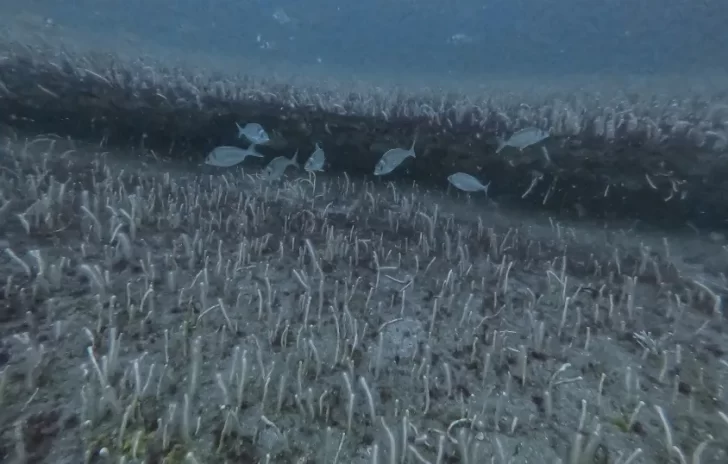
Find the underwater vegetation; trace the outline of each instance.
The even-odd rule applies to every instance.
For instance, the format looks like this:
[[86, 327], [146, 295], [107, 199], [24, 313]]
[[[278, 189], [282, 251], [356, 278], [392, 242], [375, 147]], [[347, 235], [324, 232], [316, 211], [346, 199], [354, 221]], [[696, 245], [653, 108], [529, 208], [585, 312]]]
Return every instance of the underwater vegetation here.
[[[312, 464], [721, 463], [728, 459], [728, 412], [725, 307], [728, 285], [728, 250], [719, 231], [724, 227], [727, 111], [724, 89], [702, 87], [694, 93], [680, 80], [645, 84], [640, 90], [597, 81], [593, 91], [565, 92], [569, 85], [530, 91], [519, 82], [452, 90], [243, 74], [44, 41], [26, 42], [0, 41], [0, 456], [4, 463], [308, 463]], [[697, 233], [639, 228], [626, 219], [694, 228]]]
[[103, 146], [129, 146], [141, 151], [192, 160], [203, 159], [214, 147], [250, 141], [242, 132], [246, 124], [256, 124], [268, 131], [266, 145], [259, 145], [264, 165], [277, 156], [291, 157], [296, 150], [308, 156], [319, 142], [327, 151], [327, 170], [369, 176], [385, 151], [408, 148], [417, 133], [417, 160], [406, 160], [390, 179], [404, 177], [426, 185], [445, 186], [451, 173], [462, 172], [491, 183], [490, 194], [501, 202], [532, 209], [607, 219], [619, 217], [673, 227], [724, 228], [725, 206], [722, 197], [728, 172], [725, 161], [728, 108], [724, 80], [711, 77], [658, 76], [653, 78], [565, 78], [560, 82], [535, 83], [529, 79], [472, 82], [459, 88], [372, 84], [339, 78], [307, 79], [304, 74], [276, 75], [257, 74], [255, 68], [225, 72], [225, 61], [201, 66], [171, 57], [135, 57], [81, 46], [35, 41], [20, 43], [8, 39], [1, 44], [0, 93], [4, 107], [0, 122], [22, 131], [55, 133], [98, 142]]
[[723, 274], [685, 265], [699, 253], [712, 253], [728, 269], [728, 253], [718, 244], [608, 230], [502, 213], [459, 196], [338, 176], [299, 176], [273, 184], [254, 175], [204, 175], [148, 157], [134, 162], [123, 152], [104, 152], [81, 142], [40, 137], [21, 142], [4, 141], [0, 177], [2, 255], [0, 259], [0, 360], [0, 455], [23, 462], [108, 462], [421, 463], [616, 462], [724, 462], [728, 451]]

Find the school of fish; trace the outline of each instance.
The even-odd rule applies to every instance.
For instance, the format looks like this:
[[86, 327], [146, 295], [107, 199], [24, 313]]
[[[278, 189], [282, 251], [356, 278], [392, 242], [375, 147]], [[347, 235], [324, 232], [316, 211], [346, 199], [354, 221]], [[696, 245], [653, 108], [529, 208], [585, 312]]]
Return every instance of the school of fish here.
[[[239, 138], [247, 139], [251, 144], [245, 149], [231, 146], [218, 146], [209, 153], [205, 159], [205, 164], [217, 167], [231, 167], [243, 162], [248, 157], [260, 158], [265, 156], [256, 150], [256, 146], [268, 144], [272, 140], [266, 130], [259, 123], [248, 123], [243, 126], [236, 122]], [[326, 157], [324, 149], [316, 141], [313, 151], [302, 165], [299, 161], [298, 149], [291, 158], [284, 156], [277, 156], [268, 163], [259, 175], [263, 180], [272, 181], [281, 179], [289, 167], [303, 168], [303, 170], [310, 173], [321, 172], [325, 171]], [[393, 148], [386, 151], [375, 165], [372, 175], [383, 176], [391, 173], [401, 165], [409, 158], [416, 159], [415, 147], [417, 143], [417, 133], [415, 133], [411, 146], [407, 148]], [[497, 154], [509, 147], [522, 151], [545, 140], [550, 136], [549, 132], [532, 127], [523, 129], [514, 133], [506, 140], [498, 139]], [[452, 173], [447, 178], [448, 182], [457, 189], [469, 193], [483, 191], [487, 197], [490, 182], [484, 183], [472, 175], [462, 172]], [[540, 146], [548, 162], [550, 161], [546, 147]]]

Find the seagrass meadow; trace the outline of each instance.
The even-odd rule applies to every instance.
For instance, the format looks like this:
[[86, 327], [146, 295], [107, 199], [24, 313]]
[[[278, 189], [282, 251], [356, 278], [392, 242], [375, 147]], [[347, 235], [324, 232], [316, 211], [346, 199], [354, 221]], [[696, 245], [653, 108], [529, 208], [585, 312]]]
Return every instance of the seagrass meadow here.
[[[157, 57], [137, 58], [40, 40], [3, 40], [0, 56], [0, 460], [21, 463], [74, 463], [535, 464], [723, 463], [728, 461], [728, 345], [724, 303], [728, 286], [728, 253], [723, 236], [727, 108], [723, 91], [711, 79], [635, 82], [592, 82], [594, 90], [555, 85], [529, 89], [525, 82], [501, 82], [465, 92], [436, 87], [378, 86], [362, 82], [230, 72]], [[237, 143], [234, 122], [260, 122], [274, 137], [262, 151], [269, 157], [322, 143], [329, 160], [328, 172], [315, 176], [292, 170], [281, 182], [268, 183], [255, 174], [266, 160], [223, 171], [200, 165], [205, 154], [216, 145]], [[408, 145], [418, 132], [417, 160], [409, 160], [400, 175], [377, 179], [367, 177], [384, 149]], [[531, 125], [552, 131], [546, 146], [496, 153], [495, 137]], [[446, 175], [462, 170], [492, 181], [493, 201], [444, 189]]]
[[[0, 67], [0, 95], [4, 104], [0, 122], [28, 133], [45, 132], [171, 156], [200, 159], [216, 145], [235, 143], [235, 122], [258, 122], [278, 136], [268, 154], [291, 154], [297, 149], [308, 155], [317, 141], [326, 149], [330, 170], [359, 176], [370, 174], [377, 160], [386, 149], [410, 144], [414, 134], [418, 133], [417, 159], [390, 179], [412, 180], [435, 187], [444, 187], [447, 175], [461, 170], [492, 182], [490, 193], [497, 200], [521, 207], [609, 219], [626, 217], [667, 227], [725, 228], [728, 137], [728, 77], [724, 75], [647, 77], [583, 76], [549, 79], [513, 78], [485, 79], [450, 88], [440, 80], [431, 85], [402, 79], [378, 85], [349, 76], [345, 78], [287, 70], [275, 73], [248, 63], [226, 70], [224, 59], [185, 60], [169, 52], [141, 57], [65, 45], [55, 36], [52, 41], [4, 42]], [[497, 139], [529, 125], [551, 131], [547, 143], [521, 151], [507, 150], [496, 156]]]

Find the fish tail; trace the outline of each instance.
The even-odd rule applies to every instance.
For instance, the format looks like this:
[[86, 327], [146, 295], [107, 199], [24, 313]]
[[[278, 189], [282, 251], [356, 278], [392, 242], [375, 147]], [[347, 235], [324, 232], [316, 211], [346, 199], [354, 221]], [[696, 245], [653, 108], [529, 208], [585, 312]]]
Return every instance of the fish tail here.
[[296, 151], [292, 159], [292, 164], [297, 167], [300, 167], [301, 165], [299, 162], [298, 158], [299, 154], [299, 150], [296, 150]]
[[415, 146], [417, 142], [418, 138], [419, 131], [417, 130], [416, 130], [414, 135], [412, 143], [409, 151], [412, 153], [412, 157], [415, 158]]
[[495, 153], [497, 154], [499, 153], [505, 148], [506, 144], [504, 140], [502, 138], [498, 137], [497, 140], [498, 146]]
[[488, 197], [488, 191], [491, 183], [490, 181], [485, 185], [484, 192], [486, 197]]
[[256, 151], [257, 145], [256, 143], [251, 143], [248, 148], [248, 152], [249, 151], [251, 156], [260, 157], [262, 157], [265, 156]]

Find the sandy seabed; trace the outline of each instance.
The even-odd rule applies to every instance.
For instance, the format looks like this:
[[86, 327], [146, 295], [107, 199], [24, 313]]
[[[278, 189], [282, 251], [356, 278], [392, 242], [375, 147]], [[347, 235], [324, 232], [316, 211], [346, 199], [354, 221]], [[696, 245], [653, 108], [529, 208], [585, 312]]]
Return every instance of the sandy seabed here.
[[4, 140], [0, 162], [0, 411], [0, 454], [4, 462], [41, 463], [117, 462], [262, 463], [719, 463], [728, 459], [728, 408], [724, 385], [728, 370], [723, 300], [728, 253], [720, 242], [696, 235], [676, 236], [614, 224], [570, 223], [503, 210], [480, 195], [429, 192], [415, 185], [350, 180], [345, 176], [310, 177], [292, 169], [284, 181], [272, 184], [238, 168], [202, 175], [198, 166], [113, 152], [100, 153], [96, 147], [41, 136], [21, 141]]

